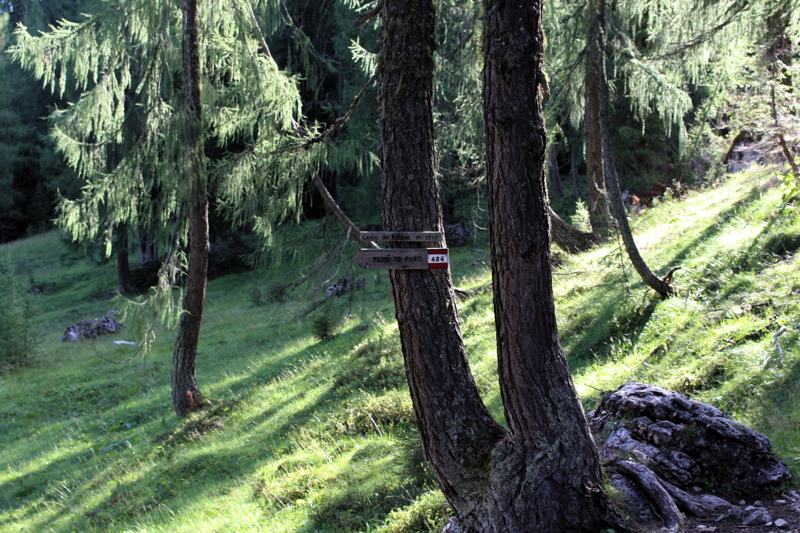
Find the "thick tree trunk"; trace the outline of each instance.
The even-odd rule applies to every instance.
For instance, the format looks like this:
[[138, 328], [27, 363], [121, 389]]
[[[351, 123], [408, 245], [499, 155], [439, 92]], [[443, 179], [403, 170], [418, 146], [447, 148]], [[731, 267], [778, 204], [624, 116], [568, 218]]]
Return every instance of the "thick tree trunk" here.
[[185, 113], [185, 172], [187, 199], [189, 206], [189, 263], [186, 289], [172, 363], [172, 386], [173, 408], [178, 416], [182, 417], [201, 406], [205, 402], [196, 382], [195, 365], [206, 289], [209, 247], [208, 204], [205, 182], [205, 169], [201, 117], [201, 97], [197, 0], [183, 0], [183, 54]]
[[117, 264], [118, 292], [124, 294], [131, 291], [133, 287], [132, 278], [128, 255], [128, 224], [122, 223], [116, 227], [116, 248]]
[[[634, 241], [623, 202], [616, 172], [616, 168], [611, 137], [608, 125], [610, 120], [608, 83], [604, 75], [600, 81], [599, 93], [600, 115], [600, 124], [602, 144], [602, 152], [605, 165], [606, 184], [611, 201], [612, 209], [625, 249], [634, 268], [644, 282], [661, 296], [665, 298], [673, 294], [674, 289], [666, 280], [659, 277], [648, 267], [641, 255]], [[605, 71], [605, 61], [601, 59], [602, 70]]]
[[[457, 513], [462, 516], [477, 504], [485, 489], [490, 451], [505, 432], [491, 417], [481, 400], [468, 365], [460, 329], [453, 286], [449, 270], [397, 270], [391, 271], [394, 298], [410, 392], [424, 450], [442, 491]], [[384, 229], [391, 231], [443, 231], [442, 213], [435, 177], [432, 109], [435, 36], [435, 14], [433, 0], [397, 0], [382, 3], [383, 25], [381, 51], [379, 56], [381, 165], [384, 218]]]
[[600, 123], [600, 83], [605, 80], [605, 74], [602, 68], [602, 15], [604, 7], [604, 0], [594, 0], [590, 5], [587, 16], [588, 37], [587, 42], [588, 51], [586, 68], [585, 87], [585, 153], [587, 172], [587, 204], [592, 232], [597, 240], [608, 238], [610, 226], [610, 217], [606, 189], [606, 178], [604, 173], [601, 130]]
[[558, 340], [551, 278], [548, 213], [544, 164], [546, 136], [541, 104], [541, 86], [534, 82], [540, 78], [543, 58], [542, 0], [523, 3], [504, 2], [497, 5], [485, 0], [486, 11], [497, 10], [484, 21], [484, 104], [487, 156], [487, 172], [495, 318], [497, 332], [499, 380], [509, 432], [503, 443], [492, 452], [491, 473], [483, 508], [474, 512], [479, 531], [597, 531], [609, 527], [623, 529], [604, 492], [599, 459], [580, 402], [572, 384], [569, 369]]

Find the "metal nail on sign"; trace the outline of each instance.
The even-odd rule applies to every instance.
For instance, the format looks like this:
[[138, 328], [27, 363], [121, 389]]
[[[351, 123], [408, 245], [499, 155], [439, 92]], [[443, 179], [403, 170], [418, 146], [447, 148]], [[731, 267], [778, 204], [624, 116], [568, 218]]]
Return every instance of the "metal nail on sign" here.
[[428, 249], [422, 248], [412, 248], [408, 249], [396, 248], [388, 248], [386, 249], [363, 249], [358, 252], [355, 258], [356, 264], [365, 269], [447, 269], [449, 265], [449, 253], [447, 248]]

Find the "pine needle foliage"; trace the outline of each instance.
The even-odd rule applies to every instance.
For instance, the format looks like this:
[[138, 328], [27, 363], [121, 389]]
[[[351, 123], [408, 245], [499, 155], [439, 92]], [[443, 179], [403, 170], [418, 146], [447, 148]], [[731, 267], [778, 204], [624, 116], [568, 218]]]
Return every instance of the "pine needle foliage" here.
[[[697, 3], [692, 1], [666, 2], [659, 0], [622, 0], [606, 4], [605, 52], [609, 57], [607, 78], [619, 81], [636, 119], [644, 126], [647, 116], [656, 113], [668, 131], [676, 127], [679, 140], [685, 139], [685, 119], [692, 109], [691, 91], [699, 85], [715, 85], [718, 79], [733, 72], [740, 52], [747, 44], [750, 4], [743, 0], [720, 0]], [[586, 37], [586, 27], [596, 15], [598, 4], [592, 1], [578, 6], [569, 2], [555, 2], [545, 19], [548, 44], [546, 61], [552, 80], [554, 98], [548, 102], [548, 107], [557, 109], [554, 115], [567, 117], [578, 128], [583, 120], [585, 64], [589, 43]]]
[[[107, 255], [111, 252], [111, 229], [121, 223], [161, 229], [170, 238], [163, 290], [169, 287], [176, 273], [185, 267], [186, 259], [180, 251], [187, 241], [187, 199], [191, 198], [192, 179], [183, 179], [187, 117], [183, 116], [180, 1], [108, 0], [98, 2], [92, 12], [77, 22], [62, 20], [45, 33], [33, 37], [24, 26], [18, 27], [12, 57], [60, 96], [69, 85], [76, 87], [81, 97], [51, 114], [52, 136], [59, 151], [86, 182], [81, 197], [73, 201], [62, 198], [58, 206], [58, 225], [76, 241], [105, 241]], [[201, 72], [203, 87], [203, 134], [209, 169], [203, 184], [234, 224], [252, 223], [270, 242], [272, 223], [297, 215], [304, 179], [315, 171], [326, 154], [318, 149], [273, 155], [274, 150], [303, 141], [303, 134], [314, 134], [313, 128], [300, 129], [301, 105], [297, 77], [280, 69], [271, 54], [263, 31], [273, 32], [281, 25], [279, 1], [224, 0], [200, 6]]]

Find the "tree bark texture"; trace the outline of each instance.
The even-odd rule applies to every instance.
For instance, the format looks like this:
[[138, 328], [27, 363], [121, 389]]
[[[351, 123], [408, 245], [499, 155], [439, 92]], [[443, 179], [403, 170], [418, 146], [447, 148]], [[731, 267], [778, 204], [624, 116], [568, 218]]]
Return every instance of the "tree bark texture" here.
[[553, 210], [548, 206], [551, 228], [553, 242], [565, 251], [569, 253], [577, 253], [588, 249], [593, 243], [594, 236], [590, 233], [584, 232], [565, 221]]
[[605, 79], [605, 73], [602, 68], [602, 28], [605, 4], [604, 0], [595, 0], [589, 3], [587, 26], [588, 30], [587, 46], [588, 48], [585, 83], [585, 154], [587, 177], [587, 204], [592, 232], [597, 240], [608, 238], [610, 226], [610, 216], [606, 191], [606, 178], [604, 172], [600, 118], [600, 91], [601, 81]]
[[197, 0], [183, 0], [183, 82], [185, 113], [185, 164], [186, 200], [189, 206], [189, 260], [186, 289], [172, 363], [172, 386], [173, 408], [178, 416], [182, 417], [201, 406], [204, 401], [196, 381], [196, 358], [203, 312], [207, 278], [209, 247], [208, 203], [205, 181], [205, 160], [202, 135], [201, 85], [200, 78], [198, 20]]
[[[664, 299], [674, 293], [674, 288], [666, 280], [659, 277], [648, 267], [641, 255], [635, 243], [622, 199], [621, 192], [616, 172], [616, 167], [609, 127], [610, 119], [608, 82], [604, 75], [600, 77], [599, 93], [600, 115], [600, 126], [602, 145], [602, 155], [604, 163], [606, 183], [611, 202], [612, 212], [625, 248], [632, 265], [646, 285], [653, 289]], [[605, 72], [605, 65], [604, 56], [601, 55], [601, 72]]]
[[485, 0], [484, 51], [484, 108], [486, 135], [489, 217], [500, 388], [509, 431], [502, 444], [492, 451], [488, 489], [481, 510], [475, 513], [479, 531], [598, 531], [609, 526], [621, 531], [621, 520], [613, 511], [605, 493], [599, 459], [558, 338], [553, 296], [545, 168], [546, 138], [541, 102], [543, 88], [539, 84], [543, 59], [542, 0], [520, 3]]
[[[503, 430], [492, 418], [482, 402], [468, 365], [459, 323], [450, 270], [396, 270], [390, 271], [407, 377], [423, 448], [442, 491], [460, 517], [476, 506], [485, 490], [487, 474], [485, 468], [490, 450], [503, 435]], [[385, 231], [443, 231], [442, 212], [436, 183], [432, 113], [435, 34], [435, 12], [433, 0], [392, 0], [382, 4], [383, 26], [379, 59], [380, 86], [379, 91], [382, 189]]]

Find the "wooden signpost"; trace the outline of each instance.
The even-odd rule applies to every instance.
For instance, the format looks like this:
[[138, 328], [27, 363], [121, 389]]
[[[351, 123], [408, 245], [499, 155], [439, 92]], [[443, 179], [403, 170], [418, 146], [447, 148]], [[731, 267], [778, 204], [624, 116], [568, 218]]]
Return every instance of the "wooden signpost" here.
[[356, 264], [365, 269], [448, 269], [449, 259], [448, 249], [402, 248], [388, 248], [386, 249], [360, 249], [355, 258]]
[[415, 232], [400, 232], [378, 231], [370, 232], [369, 230], [360, 232], [362, 241], [375, 241], [398, 242], [435, 242], [443, 240], [443, 236], [442, 232], [435, 231]]
[[[449, 265], [449, 251], [445, 248], [386, 248], [384, 249], [360, 249], [355, 258], [356, 264], [365, 269], [447, 269]], [[394, 242], [434, 242], [443, 240], [442, 232], [361, 232], [362, 240]]]

